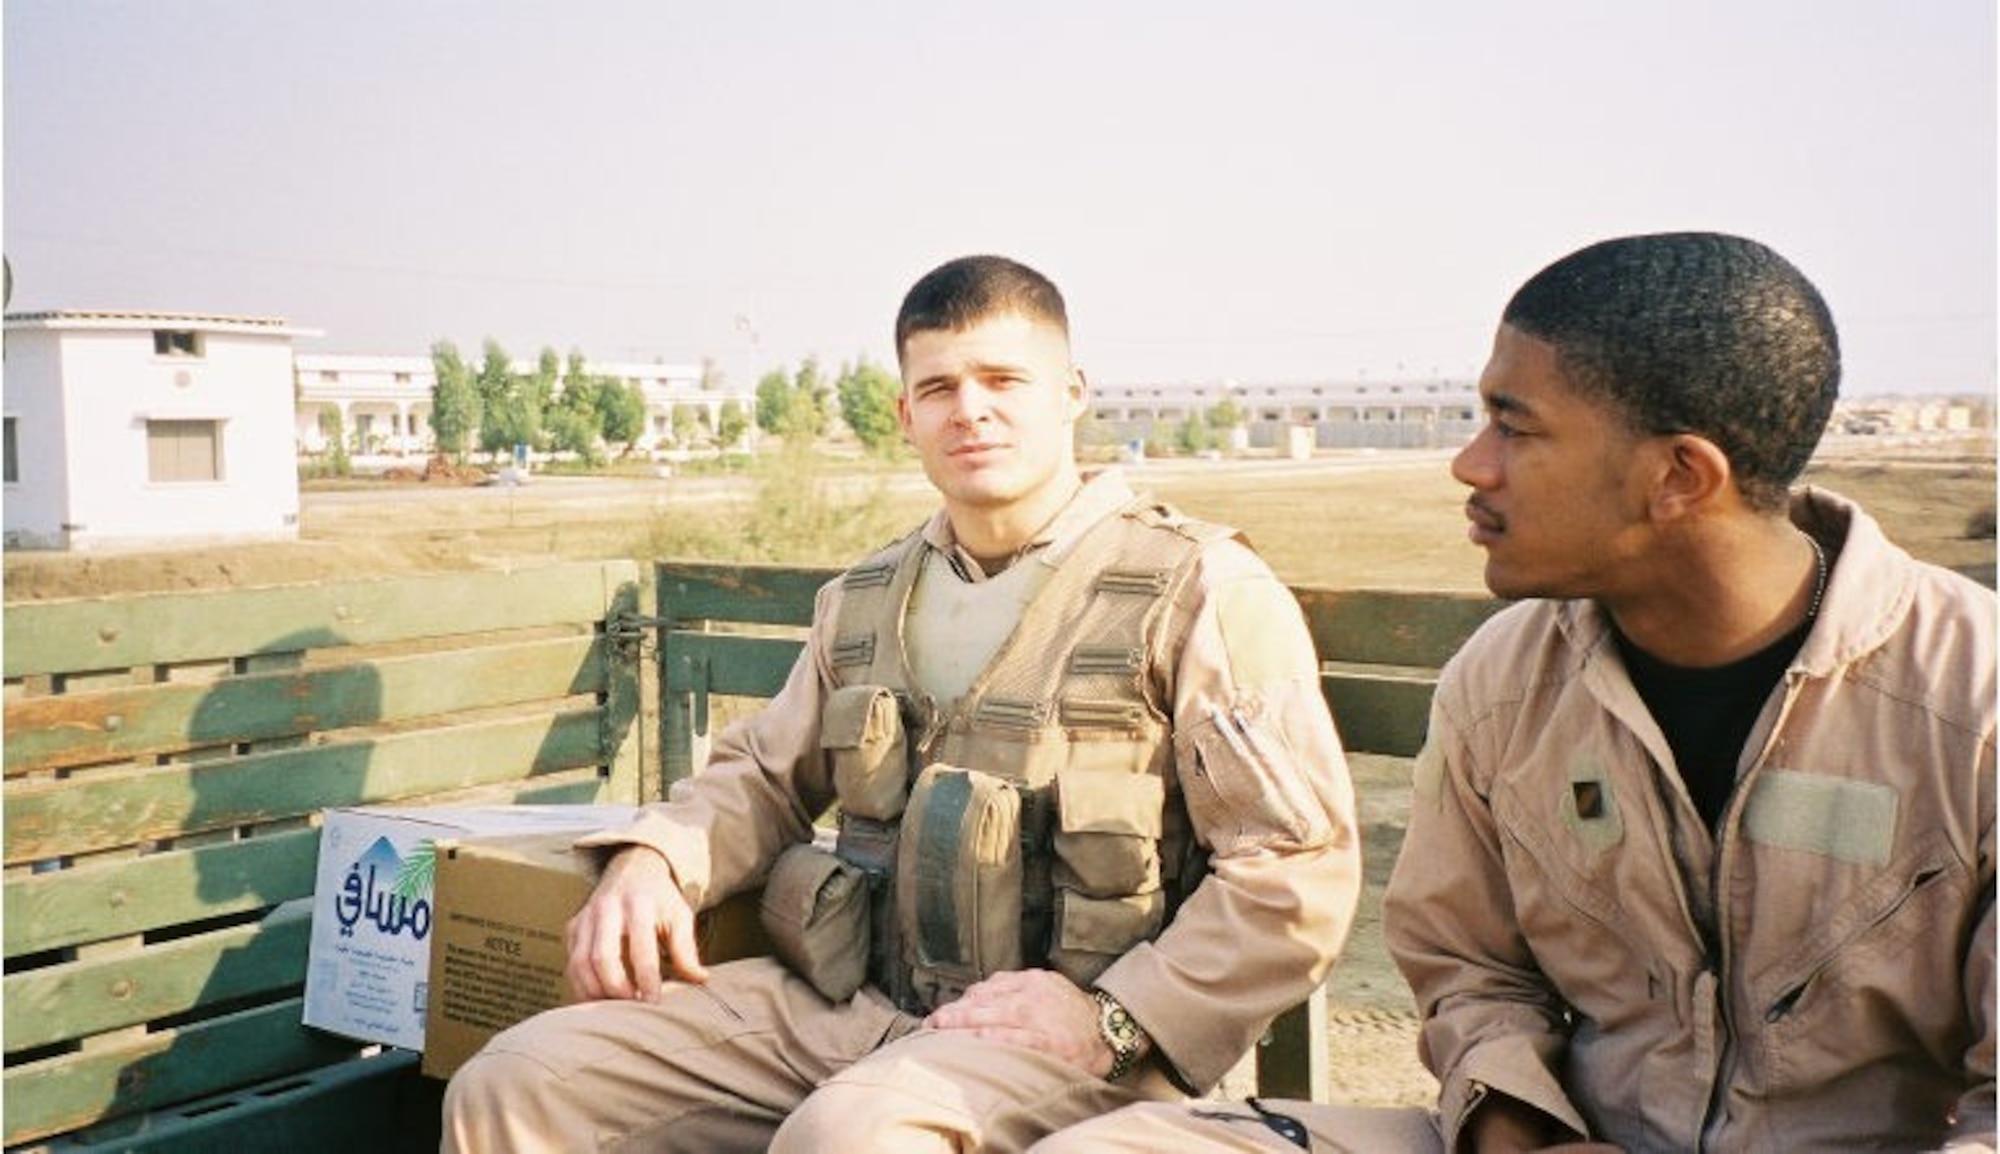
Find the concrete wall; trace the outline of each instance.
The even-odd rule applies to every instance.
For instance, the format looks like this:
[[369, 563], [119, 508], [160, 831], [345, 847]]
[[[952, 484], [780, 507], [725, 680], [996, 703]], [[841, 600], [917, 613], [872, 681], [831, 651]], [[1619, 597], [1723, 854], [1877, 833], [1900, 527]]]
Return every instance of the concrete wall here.
[[14, 423], [18, 480], [0, 488], [0, 518], [7, 543], [47, 548], [63, 545], [62, 529], [69, 492], [68, 462], [63, 450], [64, 433], [63, 392], [53, 384], [59, 380], [61, 369], [60, 346], [53, 333], [44, 329], [6, 332], [4, 376], [0, 376], [0, 411]]

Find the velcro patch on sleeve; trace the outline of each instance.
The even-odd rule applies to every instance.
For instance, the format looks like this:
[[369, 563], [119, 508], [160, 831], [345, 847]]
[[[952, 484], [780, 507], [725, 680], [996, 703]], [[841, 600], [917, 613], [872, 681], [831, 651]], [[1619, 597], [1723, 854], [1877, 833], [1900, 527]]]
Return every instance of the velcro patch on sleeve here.
[[1289, 592], [1274, 580], [1244, 580], [1222, 585], [1215, 593], [1217, 623], [1228, 655], [1232, 677], [1238, 687], [1255, 687], [1317, 673], [1298, 609]]

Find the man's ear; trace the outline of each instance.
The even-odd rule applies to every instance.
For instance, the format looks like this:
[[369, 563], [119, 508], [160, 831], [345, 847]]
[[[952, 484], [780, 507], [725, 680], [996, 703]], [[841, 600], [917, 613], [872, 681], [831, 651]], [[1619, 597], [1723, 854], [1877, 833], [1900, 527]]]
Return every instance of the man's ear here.
[[1695, 434], [1681, 433], [1666, 437], [1662, 470], [1652, 496], [1652, 512], [1656, 520], [1665, 521], [1680, 519], [1710, 507], [1733, 491], [1733, 471], [1726, 455], [1713, 441]]
[[1089, 387], [1086, 375], [1080, 367], [1072, 366], [1069, 375], [1068, 390], [1071, 402], [1069, 412], [1071, 420], [1080, 419], [1088, 404]]

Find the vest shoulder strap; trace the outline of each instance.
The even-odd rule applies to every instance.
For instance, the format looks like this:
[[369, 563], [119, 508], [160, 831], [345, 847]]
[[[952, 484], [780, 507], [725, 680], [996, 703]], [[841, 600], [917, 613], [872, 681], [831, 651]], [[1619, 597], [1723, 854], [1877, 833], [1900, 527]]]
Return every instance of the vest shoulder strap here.
[[895, 662], [898, 656], [882, 645], [877, 625], [900, 614], [924, 552], [921, 527], [845, 571], [839, 579], [841, 588], [833, 648], [829, 657], [836, 679], [843, 685], [885, 681], [877, 669], [878, 662]]

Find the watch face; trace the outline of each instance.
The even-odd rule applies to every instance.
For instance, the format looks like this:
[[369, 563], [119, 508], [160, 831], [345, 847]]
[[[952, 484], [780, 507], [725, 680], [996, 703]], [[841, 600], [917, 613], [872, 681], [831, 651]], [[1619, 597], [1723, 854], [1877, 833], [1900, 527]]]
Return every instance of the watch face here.
[[1100, 1022], [1102, 1031], [1107, 1041], [1115, 1050], [1123, 1051], [1136, 1045], [1137, 1035], [1136, 1023], [1125, 1009], [1114, 1001], [1107, 998], [1100, 1000]]

